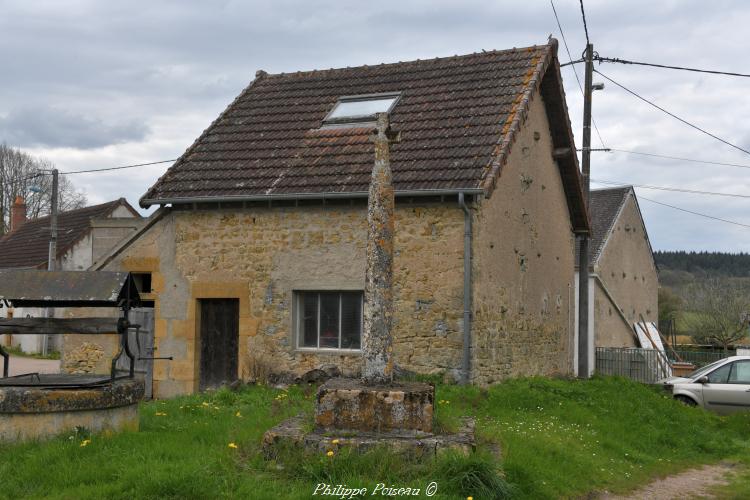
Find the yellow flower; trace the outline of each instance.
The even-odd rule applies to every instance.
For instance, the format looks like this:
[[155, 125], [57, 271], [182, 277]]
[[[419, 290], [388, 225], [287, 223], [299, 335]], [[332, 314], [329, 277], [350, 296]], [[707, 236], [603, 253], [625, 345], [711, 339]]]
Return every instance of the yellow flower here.
[[468, 500], [473, 500], [473, 497], [472, 496], [468, 496], [467, 499]]
[[164, 412], [157, 412], [156, 411], [155, 416], [165, 416], [168, 414]]
[[332, 439], [332, 444], [336, 445], [339, 444], [340, 440], [339, 442], [339, 439], [334, 439], [333, 441]]
[[326, 455], [329, 457], [333, 457], [334, 456], [334, 452], [331, 450], [329, 450]]
[[202, 406], [206, 407], [210, 406], [209, 403], [204, 401], [203, 403], [202, 401]]
[[237, 417], [242, 417], [241, 413], [239, 412], [241, 411], [237, 411], [235, 415]]
[[238, 447], [234, 442], [230, 442], [228, 445], [228, 447], [233, 449], [237, 449]]
[[80, 447], [85, 447], [92, 441], [89, 439], [85, 439], [80, 443]]

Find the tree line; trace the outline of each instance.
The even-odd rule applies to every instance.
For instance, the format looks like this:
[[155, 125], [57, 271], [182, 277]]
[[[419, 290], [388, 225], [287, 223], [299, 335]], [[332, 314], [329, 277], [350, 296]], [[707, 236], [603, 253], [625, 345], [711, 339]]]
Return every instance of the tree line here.
[[654, 255], [657, 266], [661, 269], [666, 269], [676, 271], [683, 271], [695, 274], [706, 274], [715, 276], [736, 277], [750, 277], [750, 253], [741, 252], [737, 253], [718, 252], [672, 251], [656, 251]]
[[[31, 219], [48, 215], [51, 207], [52, 177], [48, 172], [55, 167], [50, 161], [36, 157], [21, 150], [3, 143], [0, 147], [0, 236], [6, 234], [10, 228], [11, 208], [17, 196], [23, 197], [27, 206], [27, 218]], [[76, 189], [66, 176], [62, 175], [59, 177], [58, 196], [58, 203], [59, 211], [65, 211], [83, 207], [88, 202], [83, 192]]]

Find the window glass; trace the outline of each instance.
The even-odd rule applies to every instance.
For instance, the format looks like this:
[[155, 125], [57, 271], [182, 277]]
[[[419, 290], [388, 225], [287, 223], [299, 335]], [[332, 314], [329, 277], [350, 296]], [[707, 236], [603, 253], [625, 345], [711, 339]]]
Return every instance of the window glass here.
[[710, 383], [727, 383], [727, 382], [731, 368], [731, 363], [723, 366], [713, 371], [712, 373], [708, 374], [708, 378]]
[[387, 113], [396, 100], [398, 96], [387, 96], [389, 97], [374, 98], [368, 99], [364, 98], [358, 99], [356, 98], [344, 100], [340, 100], [326, 119], [326, 121], [335, 121], [359, 118], [372, 118], [377, 113]]
[[362, 321], [362, 296], [358, 293], [351, 293], [349, 294], [342, 294], [342, 302], [341, 341], [341, 347], [348, 349], [360, 349], [360, 344]]
[[339, 293], [320, 293], [320, 342], [319, 346], [322, 348], [338, 348], [339, 326]]
[[729, 380], [730, 383], [743, 384], [750, 384], [750, 361], [738, 361], [732, 364], [732, 369]]
[[317, 330], [318, 316], [318, 297], [315, 292], [310, 294], [303, 294], [301, 302], [301, 311], [302, 317], [301, 326], [302, 330], [300, 336], [302, 341], [301, 343], [303, 347], [317, 347], [317, 338], [318, 334]]
[[298, 312], [297, 332], [299, 347], [333, 349], [337, 348], [350, 349], [360, 349], [361, 345], [362, 321], [362, 292], [357, 291], [349, 292], [315, 292], [296, 292]]

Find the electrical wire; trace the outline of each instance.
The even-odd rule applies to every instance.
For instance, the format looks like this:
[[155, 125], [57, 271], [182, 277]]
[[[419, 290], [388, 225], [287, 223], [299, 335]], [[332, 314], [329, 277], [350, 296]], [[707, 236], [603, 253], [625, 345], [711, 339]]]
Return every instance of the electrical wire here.
[[739, 194], [735, 193], [727, 193], [707, 191], [686, 189], [682, 188], [663, 186], [646, 185], [625, 183], [619, 181], [599, 180], [591, 179], [591, 182], [610, 185], [630, 185], [644, 189], [668, 191], [692, 194], [706, 195], [739, 198], [750, 199], [750, 195]]
[[581, 11], [584, 29], [587, 44], [590, 44], [589, 38], [589, 34], [588, 32], [586, 19], [584, 7], [583, 2], [583, 0], [579, 0], [580, 2]]
[[638, 200], [643, 200], [660, 205], [691, 214], [702, 217], [731, 224], [743, 227], [750, 228], [750, 225], [737, 222], [701, 213], [686, 209], [680, 207], [657, 201], [646, 197], [638, 196]]
[[[62, 171], [58, 170], [58, 175], [68, 175], [86, 173], [93, 173], [107, 171], [112, 171], [160, 164], [178, 161], [175, 158], [171, 160], [165, 160], [145, 163], [113, 167], [109, 167], [96, 169], [92, 169], [73, 171]], [[19, 180], [18, 183], [45, 175], [52, 175], [52, 169], [45, 169], [44, 171], [40, 171]]]
[[686, 67], [666, 65], [651, 63], [633, 61], [617, 58], [612, 58], [597, 56], [595, 59], [600, 62], [621, 63], [619, 64], [636, 65], [647, 66], [661, 68], [687, 71], [701, 73], [750, 78], [750, 74], [746, 74], [733, 72], [727, 72], [701, 69]]
[[74, 171], [60, 171], [59, 174], [63, 175], [67, 175], [85, 173], [99, 172], [126, 169], [160, 164], [174, 162], [177, 160], [173, 159], [171, 160], [165, 160], [145, 163], [122, 166], [94, 169]]
[[596, 69], [594, 71], [612, 83], [639, 99], [643, 101], [668, 115], [685, 124], [723, 143], [741, 151], [750, 155], [750, 151], [747, 150], [711, 133], [684, 119], [670, 112], [664, 108], [645, 98], [621, 84]]
[[[573, 65], [573, 61], [560, 21], [553, 0], [550, 0], [550, 2], [556, 21], [559, 30], [568, 56], [570, 60], [569, 64]], [[602, 137], [595, 120], [592, 116], [592, 123], [597, 134], [599, 141], [604, 149], [606, 147], [602, 138]], [[582, 95], [584, 95], [583, 87], [580, 80], [574, 65], [572, 66], [576, 80], [578, 84], [579, 89]], [[588, 42], [588, 35], [587, 40]]]
[[738, 168], [750, 168], [750, 165], [737, 164], [733, 163], [720, 162], [687, 158], [665, 155], [654, 153], [628, 150], [613, 148], [607, 148], [611, 151], [624, 153], [638, 155], [661, 158], [696, 163], [714, 165], [735, 167]]

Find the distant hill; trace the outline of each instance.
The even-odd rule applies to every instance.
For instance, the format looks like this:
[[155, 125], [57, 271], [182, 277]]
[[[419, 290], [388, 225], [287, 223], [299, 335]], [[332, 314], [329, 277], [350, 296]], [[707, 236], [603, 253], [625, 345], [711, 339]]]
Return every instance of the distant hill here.
[[658, 251], [654, 253], [655, 260], [662, 276], [665, 271], [675, 271], [689, 273], [696, 277], [750, 277], [750, 253], [701, 252], [671, 251]]

